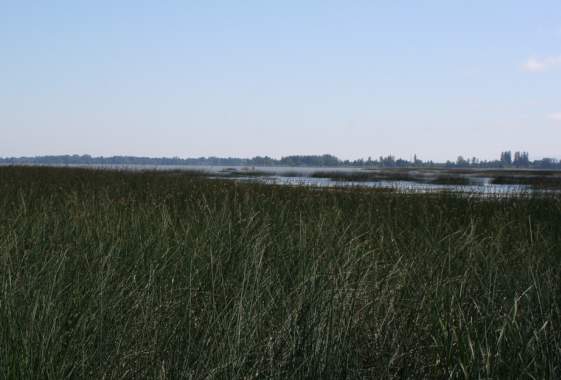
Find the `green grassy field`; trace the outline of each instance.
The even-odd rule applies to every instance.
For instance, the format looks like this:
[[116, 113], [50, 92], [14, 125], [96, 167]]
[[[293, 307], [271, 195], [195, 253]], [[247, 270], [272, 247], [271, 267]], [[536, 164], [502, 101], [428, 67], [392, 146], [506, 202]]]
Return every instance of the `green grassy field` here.
[[561, 378], [561, 198], [557, 196], [534, 198], [484, 199], [442, 194], [406, 194], [356, 189], [345, 190], [271, 186], [209, 179], [190, 173], [135, 173], [71, 169], [2, 167], [0, 171], [0, 379], [125, 378], [192, 379], [321, 378]]

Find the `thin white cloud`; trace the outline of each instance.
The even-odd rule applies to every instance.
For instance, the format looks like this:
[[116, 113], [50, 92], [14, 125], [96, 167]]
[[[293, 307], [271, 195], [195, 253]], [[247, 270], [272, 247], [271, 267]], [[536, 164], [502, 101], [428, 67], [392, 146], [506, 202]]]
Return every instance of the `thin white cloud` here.
[[532, 57], [527, 60], [522, 66], [525, 71], [534, 72], [542, 72], [547, 70], [561, 67], [561, 56], [555, 56], [557, 57], [552, 57], [538, 58]]
[[547, 117], [551, 120], [561, 122], [561, 112], [556, 112], [558, 113], [552, 113]]

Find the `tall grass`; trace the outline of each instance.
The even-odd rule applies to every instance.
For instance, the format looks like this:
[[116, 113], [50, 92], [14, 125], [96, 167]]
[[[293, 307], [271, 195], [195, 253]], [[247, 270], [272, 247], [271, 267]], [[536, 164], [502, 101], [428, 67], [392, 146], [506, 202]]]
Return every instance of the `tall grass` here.
[[496, 199], [465, 198], [451, 194], [395, 194], [356, 189], [291, 188], [216, 180], [177, 173], [136, 173], [66, 169], [0, 167], [0, 379], [63, 378], [228, 378], [559, 378], [561, 374], [561, 198], [555, 197]]

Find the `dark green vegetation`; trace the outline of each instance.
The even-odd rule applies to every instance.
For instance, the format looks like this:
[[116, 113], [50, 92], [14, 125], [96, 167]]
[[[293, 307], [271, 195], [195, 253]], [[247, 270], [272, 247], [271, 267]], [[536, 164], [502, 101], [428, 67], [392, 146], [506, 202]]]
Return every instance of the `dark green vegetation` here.
[[461, 186], [469, 185], [472, 183], [468, 177], [462, 176], [456, 176], [444, 175], [442, 176], [438, 176], [438, 177], [431, 180], [430, 179], [430, 183], [434, 184], [449, 185], [463, 185]]
[[535, 188], [554, 189], [561, 189], [561, 176], [557, 175], [536, 175], [532, 176], [524, 175], [509, 176], [505, 175], [501, 175], [493, 178], [492, 184], [506, 184], [527, 185], [531, 186]]
[[220, 175], [234, 177], [263, 177], [272, 175], [271, 173], [263, 171], [257, 170], [246, 169], [244, 168], [246, 170], [239, 170], [231, 168], [227, 168], [217, 173]]
[[487, 178], [491, 184], [514, 185], [526, 185], [536, 189], [546, 189], [561, 190], [561, 173], [557, 171], [531, 170], [485, 170], [463, 169], [373, 169], [375, 170], [345, 171], [317, 171], [310, 175], [317, 178], [327, 178], [338, 181], [353, 181], [357, 182], [378, 181], [408, 181], [428, 184], [451, 185], [471, 185], [478, 182], [478, 179]]
[[380, 181], [384, 180], [391, 181], [402, 181], [415, 180], [415, 177], [407, 170], [387, 170], [381, 171], [318, 171], [311, 174], [311, 177], [320, 178], [327, 178], [338, 181], [354, 181], [358, 182], [367, 181]]
[[430, 171], [403, 169], [395, 169], [393, 170], [386, 169], [382, 170], [348, 171], [318, 171], [313, 173], [310, 177], [321, 178], [327, 178], [338, 181], [353, 181], [358, 182], [381, 181], [409, 181], [430, 184], [455, 185], [467, 185], [471, 184], [470, 178], [466, 175], [454, 173], [448, 170], [435, 171], [435, 170]]
[[0, 379], [63, 378], [408, 378], [557, 378], [561, 377], [561, 198], [476, 199], [444, 194], [401, 194], [359, 190], [326, 190], [271, 186], [209, 179], [182, 173], [135, 173], [65, 169], [0, 167]]

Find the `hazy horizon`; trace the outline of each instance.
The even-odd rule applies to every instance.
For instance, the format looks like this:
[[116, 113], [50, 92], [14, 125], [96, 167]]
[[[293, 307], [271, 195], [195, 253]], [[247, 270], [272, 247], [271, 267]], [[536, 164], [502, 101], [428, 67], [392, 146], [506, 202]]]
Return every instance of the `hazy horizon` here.
[[[19, 158], [32, 158], [51, 157], [74, 156], [78, 156], [82, 157], [87, 156], [94, 158], [129, 157], [155, 159], [189, 159], [213, 158], [230, 159], [247, 159], [249, 160], [260, 157], [267, 157], [276, 160], [280, 160], [286, 157], [303, 156], [316, 157], [326, 155], [334, 156], [342, 161], [368, 160], [369, 157], [374, 161], [378, 160], [382, 157], [385, 158], [389, 155], [372, 155], [364, 157], [359, 157], [343, 158], [326, 152], [320, 154], [312, 155], [304, 153], [291, 155], [287, 155], [275, 157], [270, 155], [252, 156], [190, 156], [166, 156], [144, 155], [125, 155], [121, 154], [109, 155], [94, 155], [87, 153], [68, 153], [52, 155], [7, 156], [0, 156], [0, 159]], [[500, 153], [495, 157], [485, 158], [469, 155], [459, 155], [442, 160], [436, 160], [426, 159], [418, 154], [412, 154], [408, 156], [399, 156], [391, 155], [396, 159], [401, 159], [413, 162], [415, 157], [424, 162], [432, 161], [436, 164], [441, 163], [445, 163], [448, 161], [455, 162], [461, 156], [466, 160], [470, 160], [474, 157], [482, 161], [500, 161]], [[545, 158], [559, 159], [557, 157], [551, 156], [544, 156], [542, 157], [534, 156], [529, 152], [518, 151], [521, 153], [529, 153], [530, 161], [539, 160]], [[514, 156], [515, 151], [510, 151]]]
[[550, 0], [529, 3], [521, 0], [447, 2], [431, 0], [413, 5], [408, 2], [287, 1], [275, 4], [256, 2], [163, 2], [101, 1], [89, 4], [56, 0], [48, 5], [25, 1], [2, 5], [0, 15], [0, 157], [72, 154], [99, 156], [127, 155], [153, 157], [239, 157], [332, 154], [344, 160], [392, 155], [408, 159], [415, 153], [423, 160], [447, 161], [460, 155], [488, 160], [497, 159], [501, 151], [528, 151], [533, 159], [547, 157], [561, 158], [561, 2]]

